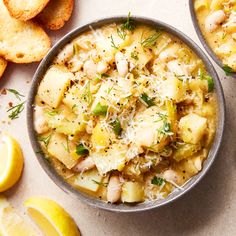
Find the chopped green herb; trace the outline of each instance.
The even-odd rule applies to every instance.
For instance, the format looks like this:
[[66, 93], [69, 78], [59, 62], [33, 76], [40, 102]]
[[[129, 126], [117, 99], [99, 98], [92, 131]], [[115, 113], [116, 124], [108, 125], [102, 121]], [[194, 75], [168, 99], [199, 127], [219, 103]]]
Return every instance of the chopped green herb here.
[[118, 46], [116, 46], [112, 35], [110, 36], [111, 40], [111, 47], [116, 48], [114, 49], [118, 49]]
[[10, 93], [14, 94], [17, 99], [21, 101], [21, 97], [26, 97], [24, 95], [20, 94], [17, 90], [13, 89], [8, 89], [6, 90], [10, 92]]
[[76, 153], [79, 155], [85, 155], [89, 153], [89, 150], [82, 144], [80, 144], [76, 146]]
[[222, 67], [225, 72], [225, 73], [228, 77], [230, 74], [234, 72], [232, 68], [230, 66], [226, 65], [225, 65]]
[[12, 120], [19, 118], [19, 114], [24, 110], [24, 107], [25, 101], [21, 103], [15, 106], [14, 106], [7, 110], [7, 112], [12, 112], [7, 116]]
[[214, 89], [214, 81], [212, 77], [208, 75], [207, 75], [200, 69], [198, 73], [199, 79], [203, 80], [207, 80], [208, 86], [208, 92], [212, 92]]
[[224, 32], [222, 36], [222, 40], [224, 40], [227, 35], [228, 34]]
[[131, 58], [136, 59], [134, 60], [139, 60], [138, 54], [135, 50], [134, 52], [131, 52]]
[[140, 96], [140, 100], [148, 107], [150, 107], [156, 104], [154, 102], [153, 99], [149, 98], [147, 94], [145, 93], [144, 93]]
[[156, 176], [155, 175], [151, 181], [152, 184], [155, 185], [161, 186], [165, 181], [164, 179]]
[[108, 183], [104, 183], [96, 181], [97, 180], [92, 179], [93, 182], [100, 186], [107, 187], [108, 185]]
[[96, 106], [93, 111], [93, 114], [97, 116], [101, 115], [105, 116], [107, 114], [108, 106], [106, 105], [101, 105], [100, 101]]
[[109, 77], [109, 75], [105, 73], [101, 74], [101, 77]]
[[79, 53], [79, 45], [76, 43], [74, 43], [73, 46], [73, 55], [78, 55]]
[[51, 110], [50, 112], [50, 110], [45, 113], [50, 116], [54, 116], [59, 114], [59, 111], [57, 110]]
[[162, 31], [158, 31], [160, 32], [157, 32], [145, 39], [143, 39], [143, 33], [141, 37], [141, 42], [140, 42], [143, 47], [150, 47], [154, 46], [154, 45], [156, 41], [160, 36], [162, 33]]
[[116, 119], [115, 121], [111, 123], [112, 126], [115, 134], [118, 135], [120, 135], [122, 131], [121, 124], [119, 120], [120, 119]]
[[214, 89], [214, 82], [212, 77], [208, 75], [206, 76], [205, 77], [208, 83], [208, 92], [212, 92]]
[[45, 145], [47, 147], [50, 141], [52, 135], [51, 134], [47, 136], [42, 136], [44, 137], [40, 136], [38, 137], [38, 141], [43, 142]]
[[75, 103], [72, 107], [72, 110], [76, 109], [77, 105]]
[[65, 150], [69, 153], [70, 153], [69, 140], [67, 136], [66, 142], [66, 146], [62, 143], [63, 146]]

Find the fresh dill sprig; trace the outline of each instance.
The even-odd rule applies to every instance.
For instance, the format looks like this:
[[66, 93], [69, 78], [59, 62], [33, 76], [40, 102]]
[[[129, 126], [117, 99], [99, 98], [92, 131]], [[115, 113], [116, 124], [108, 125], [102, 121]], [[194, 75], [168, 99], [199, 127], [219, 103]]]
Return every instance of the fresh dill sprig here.
[[25, 101], [19, 104], [14, 106], [7, 110], [7, 112], [12, 112], [7, 116], [12, 120], [19, 118], [19, 114], [24, 110], [24, 107]]
[[49, 134], [49, 135], [45, 137], [46, 136], [42, 137], [43, 136], [38, 136], [38, 141], [43, 142], [45, 145], [47, 147], [50, 141], [52, 134]]
[[141, 42], [140, 42], [143, 48], [144, 47], [152, 47], [155, 43], [158, 38], [159, 38], [162, 33], [162, 31], [158, 31], [160, 32], [157, 32], [148, 37], [149, 38], [143, 39], [143, 33], [141, 37]]
[[10, 92], [10, 93], [14, 94], [17, 99], [21, 101], [21, 97], [26, 97], [24, 95], [20, 94], [17, 90], [13, 89], [8, 89], [6, 90]]
[[131, 13], [129, 11], [126, 22], [121, 26], [122, 31], [123, 30], [127, 30], [131, 31], [134, 30], [135, 27], [134, 22], [131, 17]]
[[124, 40], [125, 40], [127, 34], [126, 31], [121, 28], [117, 28], [117, 33], [120, 38]]
[[117, 29], [117, 33], [118, 35], [121, 39], [125, 40], [125, 39], [127, 35], [127, 31], [132, 31], [135, 27], [134, 22], [131, 18], [131, 13], [129, 12], [126, 20], [121, 26], [121, 27]]
[[108, 183], [104, 183], [96, 181], [97, 180], [92, 179], [92, 181], [96, 184], [100, 186], [107, 187], [108, 185]]
[[112, 34], [110, 37], [111, 41], [111, 47], [116, 48], [114, 49], [118, 49], [117, 45], [116, 47]]

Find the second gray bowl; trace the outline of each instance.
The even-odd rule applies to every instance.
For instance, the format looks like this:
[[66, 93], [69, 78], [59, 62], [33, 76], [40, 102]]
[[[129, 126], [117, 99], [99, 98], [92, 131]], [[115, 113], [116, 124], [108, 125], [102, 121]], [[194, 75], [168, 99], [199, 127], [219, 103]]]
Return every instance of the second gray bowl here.
[[164, 200], [157, 200], [141, 203], [134, 205], [122, 204], [118, 205], [106, 203], [98, 199], [94, 198], [75, 189], [63, 180], [63, 178], [57, 174], [55, 170], [39, 151], [41, 149], [37, 140], [37, 136], [34, 130], [33, 119], [33, 106], [36, 93], [40, 82], [53, 59], [64, 46], [79, 35], [91, 29], [91, 27], [95, 29], [110, 23], [123, 23], [126, 19], [126, 17], [113, 17], [92, 22], [76, 29], [64, 36], [49, 52], [40, 64], [34, 76], [27, 104], [27, 117], [28, 131], [32, 146], [39, 163], [51, 179], [65, 192], [92, 206], [115, 212], [138, 212], [157, 208], [172, 202], [186, 193], [196, 185], [204, 176], [212, 164], [217, 154], [221, 144], [224, 127], [225, 117], [225, 103], [222, 88], [215, 70], [208, 58], [200, 48], [189, 38], [184, 34], [171, 26], [159, 21], [142, 17], [131, 17], [138, 24], [144, 24], [156, 28], [161, 28], [167, 32], [177, 37], [194, 51], [199, 58], [201, 58], [205, 65], [208, 72], [214, 80], [215, 86], [215, 91], [217, 96], [218, 108], [218, 121], [215, 138], [208, 156], [204, 163], [202, 171], [191, 179], [183, 188], [183, 190], [176, 191], [171, 194]]
[[[194, 0], [189, 0], [189, 7], [192, 20], [194, 27], [199, 39], [201, 42], [204, 48], [210, 56], [218, 65], [220, 67], [223, 69], [223, 65], [224, 66], [222, 62], [216, 55], [212, 49], [208, 44], [205, 39], [204, 35], [203, 35], [199, 25], [198, 22], [194, 8]], [[236, 72], [232, 73], [229, 76], [236, 78]]]

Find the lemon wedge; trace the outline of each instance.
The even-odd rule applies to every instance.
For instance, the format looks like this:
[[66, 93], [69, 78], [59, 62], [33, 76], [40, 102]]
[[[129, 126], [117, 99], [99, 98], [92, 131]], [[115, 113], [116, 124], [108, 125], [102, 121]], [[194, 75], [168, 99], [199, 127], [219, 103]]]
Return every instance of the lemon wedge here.
[[12, 187], [19, 179], [21, 175], [24, 161], [21, 149], [18, 143], [14, 138], [7, 134], [4, 134], [0, 136], [0, 164], [1, 162], [0, 169], [0, 192], [2, 192]]
[[38, 231], [11, 206], [8, 202], [5, 197], [1, 196], [0, 197], [0, 235], [3, 236], [37, 236], [41, 235]]
[[24, 205], [27, 207], [28, 213], [29, 215], [35, 222], [43, 232], [45, 236], [80, 236], [80, 233], [78, 228], [74, 221], [68, 213], [60, 206], [55, 202], [51, 200], [45, 198], [39, 197], [32, 197], [27, 200]]

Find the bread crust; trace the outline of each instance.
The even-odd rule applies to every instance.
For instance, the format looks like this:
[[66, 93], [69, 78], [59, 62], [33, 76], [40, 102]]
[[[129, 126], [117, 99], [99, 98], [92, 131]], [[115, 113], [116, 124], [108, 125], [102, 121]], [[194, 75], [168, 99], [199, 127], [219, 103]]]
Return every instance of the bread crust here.
[[51, 0], [48, 4], [44, 9], [37, 17], [38, 22], [44, 26], [45, 27], [51, 30], [57, 30], [63, 27], [67, 20], [68, 21], [70, 19], [74, 6], [74, 0]]
[[[29, 0], [3, 0], [5, 5], [7, 8], [11, 16], [17, 19], [21, 20], [26, 21], [33, 18], [41, 12], [45, 7], [48, 4], [49, 0], [33, 0], [35, 1]], [[33, 2], [35, 2], [35, 4], [30, 4]]]
[[50, 48], [51, 44], [50, 39], [44, 30], [37, 24], [30, 21], [25, 22], [12, 18], [9, 14], [4, 4], [3, 5], [3, 0], [0, 0], [0, 56], [4, 57], [6, 60], [11, 61], [17, 63], [29, 63], [39, 61], [44, 57]]
[[7, 62], [4, 58], [0, 57], [0, 78], [1, 78], [7, 66]]

